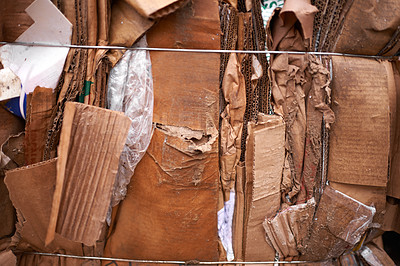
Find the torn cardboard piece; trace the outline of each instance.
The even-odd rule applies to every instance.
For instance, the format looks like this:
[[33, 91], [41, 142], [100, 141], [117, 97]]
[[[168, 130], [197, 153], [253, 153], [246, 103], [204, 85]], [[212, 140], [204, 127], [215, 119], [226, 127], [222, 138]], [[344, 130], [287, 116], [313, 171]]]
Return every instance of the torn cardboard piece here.
[[50, 125], [50, 121], [53, 109], [56, 104], [56, 96], [51, 88], [36, 87], [31, 97], [31, 100], [27, 109], [27, 116], [25, 130], [24, 148], [25, 152], [25, 156], [26, 164], [33, 164], [42, 161], [45, 146], [45, 142], [47, 131], [48, 126]]
[[285, 125], [281, 116], [260, 114], [258, 118], [258, 123], [251, 122], [248, 126], [248, 139], [246, 147], [246, 170], [245, 197], [244, 244], [244, 259], [248, 261], [254, 261], [273, 260], [275, 256], [275, 250], [266, 242], [264, 230], [262, 224], [266, 218], [270, 218], [276, 214], [280, 207], [280, 186], [285, 155]]
[[214, 261], [218, 259], [217, 223], [218, 175], [218, 142], [216, 138], [210, 142], [211, 149], [207, 151], [198, 150], [191, 148], [197, 141], [161, 128], [155, 128], [148, 150], [138, 165], [129, 185], [126, 197], [118, 206], [110, 228], [110, 235], [107, 242], [104, 256], [109, 257], [120, 257], [136, 259], [173, 260], [197, 260]]
[[267, 240], [279, 254], [280, 258], [298, 257], [300, 254], [299, 250], [301, 250], [307, 243], [305, 242], [309, 228], [312, 224], [316, 205], [314, 198], [312, 198], [306, 203], [294, 205], [287, 208], [281, 211], [273, 218], [266, 219], [263, 223], [264, 228], [267, 236]]
[[[152, 27], [155, 22], [139, 14], [135, 8], [125, 0], [119, 0], [113, 2], [111, 9], [111, 19], [109, 41], [110, 45], [131, 47], [150, 27]], [[122, 56], [124, 51], [118, 50], [111, 50], [107, 55], [113, 66], [117, 63]]]
[[[55, 233], [55, 238], [52, 243], [46, 246], [45, 241], [48, 223], [50, 219], [52, 200], [56, 182], [56, 165], [57, 159], [52, 160], [12, 170], [7, 172], [6, 183], [9, 190], [11, 199], [18, 213], [18, 218], [17, 231], [13, 238], [13, 247], [20, 251], [32, 251], [78, 255], [102, 255], [95, 249], [90, 247], [86, 247], [79, 243], [71, 241]], [[68, 258], [50, 257], [37, 255], [19, 254], [18, 259], [19, 265], [40, 265], [47, 262], [52, 265], [67, 261], [67, 265], [80, 265], [85, 260], [76, 260]]]
[[[336, 182], [349, 184], [382, 187], [386, 187], [388, 172], [388, 164], [390, 137], [390, 130], [388, 88], [388, 74], [387, 69], [391, 69], [389, 62], [359, 58], [341, 57], [333, 57], [332, 108], [338, 121], [332, 126], [330, 140], [328, 174], [328, 180]], [[384, 66], [388, 64], [389, 68]]]
[[189, 1], [185, 0], [158, 0], [149, 2], [144, 0], [124, 0], [127, 2], [133, 7], [135, 8], [135, 10], [143, 16], [152, 19], [156, 19], [164, 16], [169, 14], [173, 12]]
[[306, 244], [300, 250], [301, 255], [299, 260], [307, 260], [316, 261], [339, 257], [345, 251], [354, 247], [368, 228], [372, 220], [375, 213], [375, 208], [366, 205], [340, 192], [333, 189], [329, 186], [326, 186], [322, 195], [311, 226], [309, 229], [309, 234], [305, 241]]
[[[49, 47], [32, 47], [9, 45], [5, 45], [0, 48], [0, 55], [2, 63], [5, 67], [9, 67], [20, 79], [22, 84], [22, 88], [25, 93], [29, 93], [33, 91], [36, 86], [40, 86], [54, 89], [56, 86], [64, 65], [69, 48]], [[36, 0], [25, 10], [36, 22], [15, 40], [21, 42], [33, 42], [57, 44], [71, 44], [72, 25], [56, 7], [48, 0]], [[43, 17], [43, 13], [48, 14]]]
[[68, 239], [83, 243], [88, 246], [93, 246], [100, 236], [103, 225], [105, 221], [110, 202], [120, 155], [126, 138], [131, 121], [128, 117], [119, 112], [72, 102], [67, 102], [58, 152], [59, 156], [57, 163], [57, 180], [52, 205], [52, 209], [46, 239], [46, 244], [51, 243], [56, 232]]

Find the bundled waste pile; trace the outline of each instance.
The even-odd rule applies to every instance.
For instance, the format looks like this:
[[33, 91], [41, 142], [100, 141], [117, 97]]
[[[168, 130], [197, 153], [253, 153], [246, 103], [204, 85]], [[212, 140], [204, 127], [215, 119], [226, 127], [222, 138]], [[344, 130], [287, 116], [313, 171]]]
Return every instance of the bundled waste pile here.
[[0, 9], [0, 211], [0, 265], [127, 265], [144, 263], [195, 264], [205, 261], [223, 263], [227, 261], [277, 263], [281, 261], [321, 265], [396, 265], [382, 247], [382, 234], [386, 231], [400, 232], [400, 125], [398, 117], [400, 106], [400, 1], [353, 0], [341, 1], [313, 0], [260, 1], [254, 0], [87, 0], [20, 0], [16, 3], [6, 2]]

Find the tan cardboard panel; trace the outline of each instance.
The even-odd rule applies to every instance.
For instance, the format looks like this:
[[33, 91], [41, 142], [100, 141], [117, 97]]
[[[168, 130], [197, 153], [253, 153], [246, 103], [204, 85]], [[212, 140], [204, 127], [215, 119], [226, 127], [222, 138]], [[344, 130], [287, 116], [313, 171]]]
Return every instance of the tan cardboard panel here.
[[188, 153], [186, 149], [188, 141], [184, 138], [172, 136], [163, 130], [156, 128], [151, 142], [146, 154], [136, 168], [135, 173], [128, 188], [127, 196], [120, 204], [116, 215], [113, 220], [114, 226], [110, 228], [111, 234], [107, 242], [105, 250], [105, 256], [138, 259], [171, 260], [190, 260], [194, 259], [210, 261], [218, 260], [217, 237], [217, 185], [218, 171], [217, 140], [212, 145], [212, 149], [207, 152]]
[[78, 103], [68, 102], [65, 109], [65, 113], [58, 152], [59, 158], [57, 165], [57, 181], [53, 199], [52, 210], [46, 242], [50, 243], [56, 231], [66, 238], [92, 246], [99, 239], [109, 206], [119, 161], [119, 157], [125, 142], [131, 120], [122, 113]]
[[0, 265], [7, 266], [16, 266], [17, 264], [17, 260], [15, 256], [11, 250], [5, 250], [0, 253]]
[[391, 64], [385, 60], [381, 62], [374, 60], [360, 58], [338, 57], [333, 57], [332, 108], [337, 119], [333, 125], [330, 137], [330, 144], [328, 170], [328, 179], [332, 181], [351, 184], [386, 187], [388, 171], [389, 139], [390, 122], [389, 118], [388, 85], [388, 74], [385, 64]]
[[247, 261], [252, 261], [273, 260], [275, 256], [275, 250], [266, 242], [264, 229], [262, 224], [266, 218], [274, 216], [280, 207], [280, 186], [285, 155], [285, 126], [282, 118], [278, 116], [264, 115], [260, 114], [258, 124], [253, 123], [249, 123], [248, 130], [248, 139], [246, 151], [246, 168], [245, 201], [244, 248], [244, 259]]
[[136, 9], [142, 16], [147, 17], [154, 19], [167, 15], [173, 12], [184, 4], [185, 4], [189, 1], [185, 0], [154, 0], [150, 2], [145, 0], [124, 0], [126, 1]]

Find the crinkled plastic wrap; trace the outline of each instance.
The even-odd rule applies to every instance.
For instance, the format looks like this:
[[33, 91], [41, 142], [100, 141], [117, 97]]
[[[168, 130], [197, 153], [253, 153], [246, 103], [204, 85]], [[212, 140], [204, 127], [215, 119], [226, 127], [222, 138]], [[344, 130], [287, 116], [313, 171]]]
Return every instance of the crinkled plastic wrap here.
[[[147, 149], [151, 139], [153, 128], [152, 124], [153, 110], [153, 84], [150, 55], [148, 51], [140, 50], [128, 50], [121, 59], [110, 72], [108, 84], [108, 108], [112, 110], [121, 111], [125, 113], [132, 121], [124, 148], [121, 154], [119, 167], [116, 178], [115, 186], [112, 199], [111, 206], [117, 205], [126, 196], [127, 188], [135, 168], [145, 153]], [[146, 37], [144, 36], [134, 47], [147, 47]]]

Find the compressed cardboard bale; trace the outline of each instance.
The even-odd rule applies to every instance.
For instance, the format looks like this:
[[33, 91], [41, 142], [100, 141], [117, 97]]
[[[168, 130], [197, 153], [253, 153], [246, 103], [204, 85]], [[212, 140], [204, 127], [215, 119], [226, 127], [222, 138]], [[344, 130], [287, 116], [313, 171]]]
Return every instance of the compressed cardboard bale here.
[[52, 205], [52, 210], [46, 240], [46, 245], [51, 242], [56, 232], [68, 239], [90, 246], [94, 245], [100, 236], [111, 201], [111, 197], [119, 162], [119, 158], [126, 139], [131, 120], [122, 113], [78, 103], [68, 102], [66, 105], [65, 114], [58, 152], [59, 158], [57, 165], [57, 180]]
[[332, 108], [338, 121], [333, 124], [330, 139], [328, 174], [328, 179], [335, 182], [348, 184], [381, 187], [385, 188], [387, 181], [390, 138], [389, 134], [390, 130], [388, 88], [388, 68], [384, 65], [391, 65], [386, 61], [378, 61], [370, 59], [343, 57], [333, 57]]
[[110, 229], [111, 234], [107, 241], [105, 256], [138, 259], [169, 260], [193, 260], [191, 259], [214, 261], [218, 259], [217, 240], [217, 185], [218, 169], [217, 142], [215, 138], [210, 144], [210, 150], [202, 152], [196, 151], [196, 144], [183, 136], [171, 132], [165, 129], [156, 128], [151, 142], [146, 154], [138, 165], [133, 176], [125, 199], [120, 203]]
[[246, 171], [245, 194], [245, 211], [243, 241], [244, 260], [249, 261], [254, 261], [273, 260], [275, 256], [275, 250], [266, 242], [264, 229], [262, 224], [266, 218], [274, 216], [280, 207], [280, 186], [285, 155], [285, 125], [281, 117], [274, 115], [266, 115], [260, 114], [257, 124], [253, 122], [248, 124], [248, 138], [246, 150]]
[[345, 251], [353, 248], [365, 232], [372, 221], [375, 211], [375, 207], [370, 207], [340, 192], [333, 189], [329, 186], [326, 186], [322, 195], [311, 226], [309, 230], [309, 234], [305, 241], [306, 245], [300, 248], [301, 255], [299, 260], [309, 260], [316, 261], [339, 257]]

